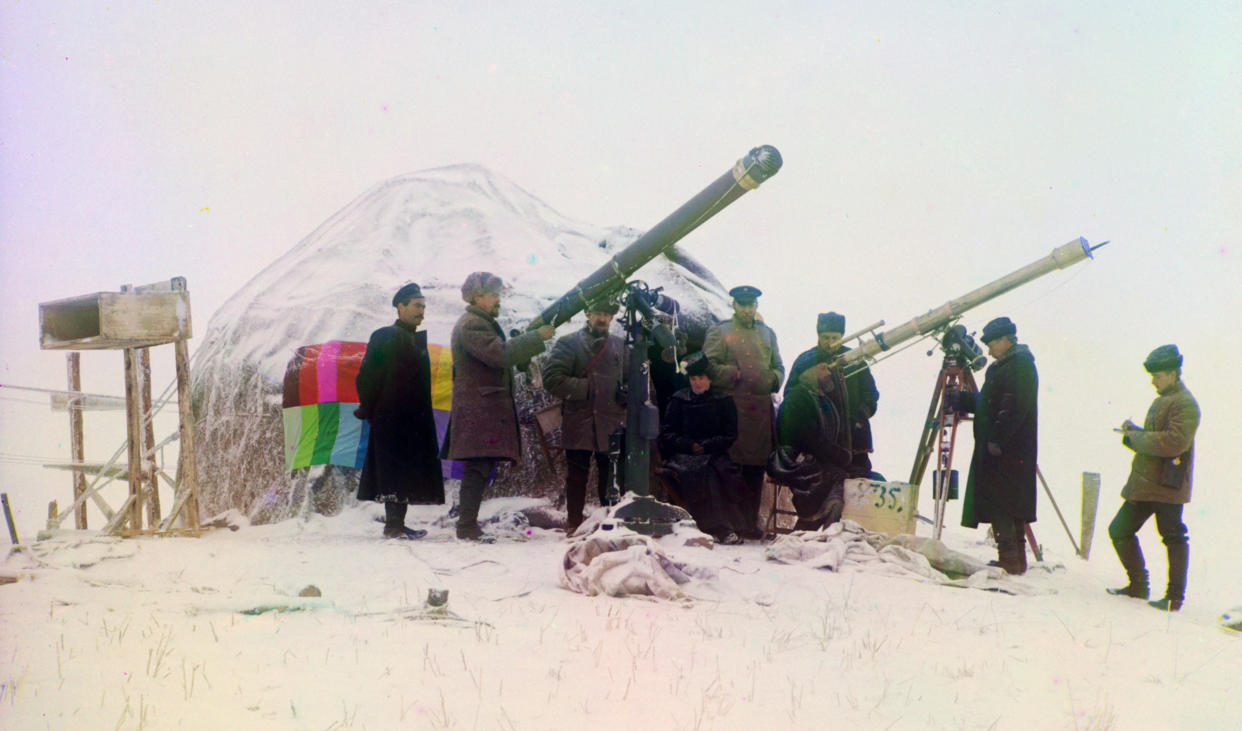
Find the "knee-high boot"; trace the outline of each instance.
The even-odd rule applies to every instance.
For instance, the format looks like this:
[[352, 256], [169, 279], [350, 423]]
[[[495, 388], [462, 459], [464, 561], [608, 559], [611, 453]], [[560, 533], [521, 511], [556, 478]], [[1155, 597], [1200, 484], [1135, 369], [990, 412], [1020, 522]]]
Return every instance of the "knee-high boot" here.
[[1168, 566], [1168, 581], [1166, 593], [1166, 599], [1175, 600], [1179, 603], [1184, 600], [1187, 579], [1189, 556], [1188, 544], [1182, 543], [1167, 546]]
[[1133, 536], [1113, 540], [1114, 548], [1130, 582], [1127, 586], [1107, 590], [1109, 594], [1146, 599], [1149, 595], [1148, 573], [1145, 567], [1145, 563], [1137, 537]]

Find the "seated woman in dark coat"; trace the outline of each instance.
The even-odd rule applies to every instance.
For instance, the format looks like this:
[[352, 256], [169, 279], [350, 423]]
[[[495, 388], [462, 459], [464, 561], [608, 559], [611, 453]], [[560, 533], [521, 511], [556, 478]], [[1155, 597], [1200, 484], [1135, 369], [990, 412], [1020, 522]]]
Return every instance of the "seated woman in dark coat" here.
[[815, 530], [839, 521], [843, 507], [843, 484], [852, 459], [840, 410], [832, 397], [837, 381], [826, 362], [820, 362], [802, 373], [781, 404], [778, 420], [778, 449], [775, 457], [782, 463], [782, 474], [772, 476], [790, 486], [792, 501], [799, 518], [795, 527], [799, 530]]
[[673, 482], [676, 493], [694, 518], [700, 530], [712, 535], [723, 544], [741, 544], [737, 531], [745, 525], [741, 511], [740, 470], [728, 457], [728, 450], [737, 437], [737, 412], [732, 397], [710, 387], [707, 359], [700, 352], [687, 360], [685, 369], [691, 386], [676, 391], [670, 399], [662, 423], [659, 445], [666, 460], [663, 472]]

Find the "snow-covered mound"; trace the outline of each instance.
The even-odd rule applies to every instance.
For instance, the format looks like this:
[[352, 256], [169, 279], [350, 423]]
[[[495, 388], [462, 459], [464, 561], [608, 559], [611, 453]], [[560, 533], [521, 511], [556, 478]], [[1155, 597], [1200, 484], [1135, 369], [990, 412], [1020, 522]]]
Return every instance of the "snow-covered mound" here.
[[[510, 288], [504, 295], [500, 320], [505, 329], [520, 327], [642, 233], [629, 227], [601, 227], [570, 220], [502, 176], [475, 165], [457, 165], [405, 175], [381, 183], [341, 210], [240, 289], [212, 318], [194, 364], [193, 385], [199, 440], [200, 503], [206, 515], [236, 507], [260, 522], [289, 516], [301, 502], [306, 476], [290, 477], [284, 473], [281, 396], [284, 367], [297, 347], [331, 340], [366, 341], [371, 331], [394, 320], [391, 295], [404, 282], [418, 281], [429, 303], [424, 325], [431, 342], [447, 346], [452, 326], [461, 313], [460, 284], [471, 271], [486, 270], [502, 276]], [[682, 304], [684, 318], [701, 326], [727, 311], [727, 296], [717, 278], [685, 253], [675, 249], [640, 269], [636, 276], [652, 286], [661, 286]], [[527, 438], [527, 465], [510, 477], [524, 484], [499, 484], [501, 493], [528, 491], [542, 457], [532, 438]], [[355, 476], [337, 474], [329, 491], [334, 496], [349, 493]], [[581, 317], [559, 329], [558, 335], [568, 334], [579, 326]]]

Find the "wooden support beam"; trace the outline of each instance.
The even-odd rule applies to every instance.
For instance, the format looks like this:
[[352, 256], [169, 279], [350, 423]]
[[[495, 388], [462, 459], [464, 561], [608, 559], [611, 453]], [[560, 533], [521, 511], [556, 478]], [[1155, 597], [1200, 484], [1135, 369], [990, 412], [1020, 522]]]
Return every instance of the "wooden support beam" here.
[[195, 440], [195, 425], [192, 409], [188, 348], [185, 339], [174, 342], [175, 354], [180, 436], [179, 453], [179, 472], [180, 484], [178, 492], [184, 494], [185, 525], [191, 529], [197, 529], [199, 525], [199, 507], [197, 497], [197, 478]]
[[142, 494], [143, 480], [141, 459], [143, 454], [137, 355], [135, 348], [124, 348], [124, 368], [127, 409], [128, 474], [129, 496], [127, 503], [131, 512], [128, 518], [131, 529], [142, 530]]
[[[84, 461], [84, 435], [82, 401], [82, 397], [76, 397], [69, 400], [69, 411], [71, 439], [71, 461], [79, 464]], [[88, 529], [86, 509], [81, 499], [86, 490], [86, 479], [82, 469], [76, 467], [73, 471], [73, 492], [75, 504], [74, 517], [76, 529]], [[75, 351], [67, 354], [68, 387], [70, 391], [77, 392], [81, 391], [80, 353]]]
[[159, 493], [159, 469], [155, 462], [153, 451], [155, 442], [153, 422], [150, 353], [150, 348], [142, 348], [138, 350], [140, 368], [142, 413], [143, 417], [143, 462], [145, 466], [147, 519], [147, 525], [153, 528], [159, 525], [161, 515]]

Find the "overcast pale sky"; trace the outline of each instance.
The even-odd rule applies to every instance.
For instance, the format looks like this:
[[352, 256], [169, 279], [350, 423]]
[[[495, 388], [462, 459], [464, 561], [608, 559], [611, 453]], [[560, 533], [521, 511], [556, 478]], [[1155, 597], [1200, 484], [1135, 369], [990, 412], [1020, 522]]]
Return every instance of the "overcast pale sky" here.
[[[505, 175], [566, 215], [600, 225], [650, 227], [758, 144], [773, 144], [786, 158], [781, 173], [682, 242], [729, 286], [746, 280], [769, 293], [760, 303], [790, 359], [813, 342], [814, 313], [836, 308], [856, 327], [883, 318], [890, 327], [1034, 260], [1076, 236], [1115, 242], [1090, 262], [1032, 284], [967, 319], [972, 330], [1000, 313], [1013, 317], [1040, 360], [1046, 407], [1089, 410], [1101, 423], [1067, 425], [1054, 439], [1109, 454], [1124, 480], [1125, 462], [1106, 427], [1144, 412], [1152, 391], [1137, 364], [1154, 345], [1176, 341], [1187, 353], [1187, 380], [1212, 413], [1221, 477], [1239, 472], [1231, 454], [1242, 395], [1229, 369], [1242, 355], [1230, 317], [1241, 311], [1242, 157], [1242, 14], [1237, 3], [923, 2], [832, 3], [818, 2], [526, 2], [518, 10], [483, 2], [5, 2], [0, 30], [0, 383], [63, 386], [63, 355], [38, 350], [37, 302], [180, 276], [188, 277], [200, 337], [215, 309], [256, 273], [369, 187], [397, 174], [470, 161]], [[923, 405], [936, 365], [908, 353], [880, 377], [891, 409], [907, 380]], [[911, 422], [890, 438], [911, 445], [919, 426]], [[89, 382], [87, 389], [118, 393], [120, 382]], [[1065, 475], [1086, 466], [1066, 455]]]

